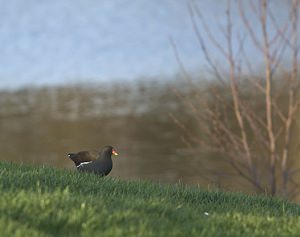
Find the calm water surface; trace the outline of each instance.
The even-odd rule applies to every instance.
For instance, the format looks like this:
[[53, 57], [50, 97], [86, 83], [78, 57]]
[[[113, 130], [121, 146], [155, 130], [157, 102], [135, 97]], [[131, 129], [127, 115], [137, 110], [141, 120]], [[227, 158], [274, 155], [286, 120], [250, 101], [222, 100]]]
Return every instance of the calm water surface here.
[[110, 175], [124, 179], [136, 179], [151, 180], [166, 183], [174, 183], [181, 182], [186, 184], [206, 186], [210, 185], [234, 187], [242, 190], [245, 184], [238, 179], [232, 179], [223, 173], [231, 170], [226, 164], [200, 150], [189, 148], [181, 141], [182, 133], [170, 118], [169, 113], [177, 114], [183, 118], [192, 126], [194, 122], [184, 113], [184, 109], [178, 105], [175, 98], [165, 91], [155, 87], [150, 89], [142, 86], [134, 91], [115, 87], [109, 90], [98, 88], [94, 89], [88, 88], [64, 88], [25, 90], [14, 92], [2, 92], [0, 96], [0, 140], [1, 160], [5, 160], [24, 163], [42, 164], [60, 168], [75, 169], [73, 162], [67, 158], [67, 153], [83, 150], [96, 150], [107, 144], [113, 145], [118, 151], [120, 155], [114, 158], [114, 168]]

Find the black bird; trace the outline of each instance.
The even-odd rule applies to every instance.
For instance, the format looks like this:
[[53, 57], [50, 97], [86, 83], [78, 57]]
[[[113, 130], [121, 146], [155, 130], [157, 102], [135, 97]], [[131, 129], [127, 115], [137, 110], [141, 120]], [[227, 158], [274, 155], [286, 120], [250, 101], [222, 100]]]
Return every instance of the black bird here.
[[104, 176], [108, 175], [112, 169], [113, 165], [112, 158], [111, 160], [111, 155], [118, 155], [118, 154], [115, 149], [111, 146], [106, 146], [97, 154], [93, 154], [92, 152], [86, 151], [81, 151], [77, 153], [69, 153], [68, 156], [75, 164], [77, 168], [77, 170], [85, 172], [91, 172], [99, 175]]

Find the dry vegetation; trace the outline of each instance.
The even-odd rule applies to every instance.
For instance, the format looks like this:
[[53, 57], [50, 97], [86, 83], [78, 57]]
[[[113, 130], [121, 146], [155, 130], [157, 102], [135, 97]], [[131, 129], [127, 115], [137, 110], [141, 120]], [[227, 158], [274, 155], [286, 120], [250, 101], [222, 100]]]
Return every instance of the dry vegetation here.
[[[298, 36], [299, 18], [299, 0], [289, 1], [287, 10], [288, 19], [281, 24], [276, 21], [268, 0], [255, 1], [227, 1], [226, 18], [226, 23], [219, 28], [224, 35], [224, 41], [218, 39], [210, 30], [208, 24], [202, 16], [201, 11], [193, 1], [190, 5], [190, 14], [195, 33], [199, 43], [199, 48], [205, 57], [214, 77], [214, 81], [205, 91], [205, 97], [200, 91], [185, 69], [174, 42], [172, 43], [176, 57], [184, 75], [187, 83], [194, 95], [187, 97], [181, 94], [180, 90], [174, 90], [178, 97], [191, 110], [201, 132], [201, 136], [195, 135], [193, 130], [186, 129], [186, 124], [178, 119], [176, 114], [172, 115], [173, 120], [185, 133], [185, 141], [191, 145], [198, 146], [216, 153], [233, 167], [235, 174], [245, 179], [259, 192], [277, 195], [287, 198], [295, 198], [299, 193], [299, 185], [297, 179], [299, 168], [296, 155], [299, 151], [297, 141], [297, 115], [300, 103], [299, 96], [299, 43]], [[232, 12], [233, 6], [238, 9], [240, 19], [246, 31], [245, 37], [239, 38], [232, 20]], [[249, 58], [245, 49], [249, 44], [245, 44], [246, 38], [258, 52], [255, 62]], [[219, 67], [216, 60], [209, 51], [217, 50], [222, 58], [225, 69]], [[263, 71], [259, 74], [253, 69], [259, 60], [263, 62]], [[252, 24], [255, 17], [257, 25]], [[249, 8], [251, 13], [251, 21], [249, 15]], [[212, 46], [208, 47], [208, 41]]]

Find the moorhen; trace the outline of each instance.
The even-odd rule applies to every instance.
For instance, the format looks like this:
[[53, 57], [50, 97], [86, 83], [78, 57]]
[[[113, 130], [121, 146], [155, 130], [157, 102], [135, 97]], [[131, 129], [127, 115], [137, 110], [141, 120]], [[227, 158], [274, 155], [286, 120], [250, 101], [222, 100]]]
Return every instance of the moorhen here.
[[115, 149], [111, 146], [106, 146], [102, 148], [102, 150], [97, 154], [93, 154], [92, 152], [86, 151], [81, 151], [77, 153], [69, 153], [68, 156], [75, 164], [77, 168], [77, 170], [85, 172], [91, 172], [99, 175], [104, 176], [108, 175], [112, 169], [113, 165], [111, 157], [112, 153], [114, 155], [118, 155], [118, 154]]

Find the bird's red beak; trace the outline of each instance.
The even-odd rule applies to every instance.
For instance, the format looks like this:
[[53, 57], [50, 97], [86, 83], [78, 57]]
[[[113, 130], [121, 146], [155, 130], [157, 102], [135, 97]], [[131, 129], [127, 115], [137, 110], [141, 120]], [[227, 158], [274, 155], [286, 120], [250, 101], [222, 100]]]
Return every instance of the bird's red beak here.
[[112, 151], [112, 154], [117, 156], [118, 154], [116, 150], [114, 148]]

